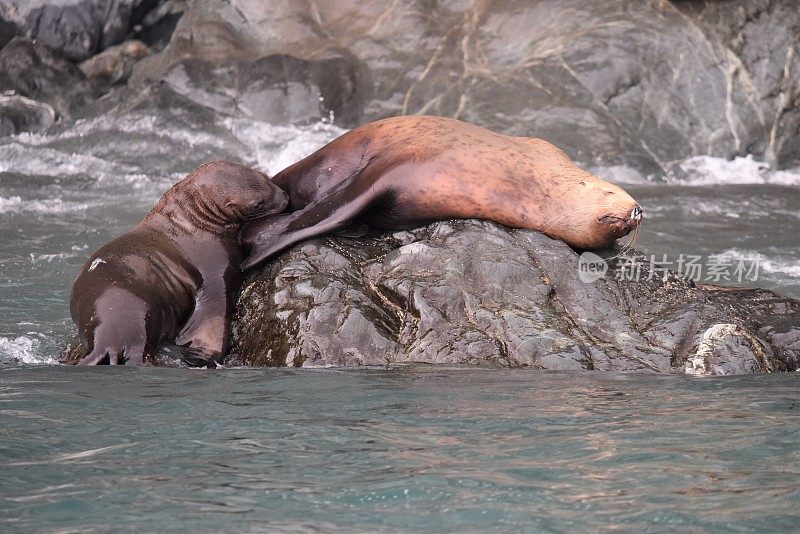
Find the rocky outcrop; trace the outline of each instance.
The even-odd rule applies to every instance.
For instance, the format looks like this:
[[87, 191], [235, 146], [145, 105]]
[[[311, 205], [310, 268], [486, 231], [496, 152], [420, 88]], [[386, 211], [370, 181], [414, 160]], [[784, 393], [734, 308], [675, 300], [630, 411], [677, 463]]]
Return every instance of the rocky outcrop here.
[[0, 92], [14, 93], [49, 105], [59, 116], [67, 118], [75, 116], [77, 112], [97, 97], [96, 91], [78, 68], [70, 61], [41, 43], [22, 37], [16, 37], [0, 51]]
[[57, 118], [74, 119], [100, 96], [105, 94], [128, 79], [136, 62], [151, 52], [143, 41], [132, 39], [116, 45], [128, 35], [137, 35], [163, 46], [184, 8], [181, 0], [75, 0], [68, 2], [52, 0], [0, 0], [0, 89], [5, 99], [0, 105], [0, 136], [28, 131], [35, 132], [45, 131]]
[[[763, 0], [739, 0], [724, 2], [697, 2], [684, 0], [674, 4], [708, 35], [710, 40], [724, 44], [727, 60], [727, 78], [731, 88], [728, 101], [733, 108], [732, 114], [726, 106], [726, 118], [731, 124], [731, 131], [736, 133], [737, 153], [763, 154], [773, 167], [783, 164], [800, 165], [800, 5], [795, 1]], [[739, 91], [751, 101], [751, 106], [743, 108], [756, 117], [742, 117], [734, 100]], [[753, 133], [740, 135], [748, 130], [748, 123], [753, 123]], [[761, 125], [762, 131], [758, 131], [757, 125]]]
[[80, 61], [124, 40], [138, 20], [160, 2], [155, 0], [0, 0], [0, 17], [15, 23], [20, 27], [26, 36], [56, 50], [73, 61]]
[[[136, 38], [160, 51], [171, 34], [169, 45], [159, 54], [137, 63], [130, 88], [119, 100], [136, 99], [162, 84], [180, 97], [223, 114], [247, 116], [278, 124], [311, 122], [331, 116], [345, 127], [391, 115], [421, 113], [452, 116], [505, 133], [543, 137], [564, 148], [573, 159], [588, 165], [628, 164], [645, 173], [677, 171], [674, 162], [702, 154], [726, 157], [752, 154], [776, 167], [800, 164], [800, 13], [794, 0], [662, 1], [654, 2], [555, 0], [447, 3], [374, 1], [266, 3], [254, 0], [79, 0], [0, 0], [0, 37], [0, 45], [19, 31], [74, 62], [84, 61], [111, 81], [98, 87], [101, 94], [127, 78], [135, 58], [117, 53], [107, 66], [109, 56], [91, 57], [127, 39]], [[44, 100], [62, 114], [65, 106]], [[80, 95], [71, 112], [85, 104]]]
[[[628, 163], [646, 172], [670, 169], [674, 161], [701, 154], [729, 157], [751, 153], [779, 166], [800, 162], [800, 36], [800, 13], [795, 0], [668, 1], [652, 2], [557, 0], [494, 2], [431, 3], [426, 1], [284, 2], [268, 5], [255, 0], [199, 0], [190, 4], [164, 53], [138, 68], [136, 79], [164, 81], [180, 94], [221, 111], [272, 119], [263, 109], [265, 98], [301, 107], [307, 112], [290, 114], [282, 120], [304, 120], [322, 96], [323, 115], [332, 110], [342, 126], [398, 114], [422, 113], [452, 116], [505, 133], [543, 137], [566, 149], [573, 158], [588, 164]], [[318, 86], [319, 78], [284, 75], [283, 64], [300, 65], [300, 70], [323, 68], [329, 88]], [[272, 90], [263, 92], [248, 71], [256, 72]], [[319, 65], [333, 61], [337, 66], [331, 71]], [[334, 94], [344, 101], [329, 101]]]
[[763, 290], [736, 289], [707, 286], [697, 287], [673, 274], [652, 276], [644, 263], [637, 279], [623, 276], [622, 258], [611, 259], [607, 276], [588, 284], [580, 280], [577, 254], [564, 244], [532, 231], [511, 230], [487, 221], [445, 221], [423, 228], [355, 240], [341, 237], [318, 238], [301, 244], [278, 257], [246, 285], [239, 300], [232, 336], [232, 364], [281, 366], [341, 366], [410, 363], [473, 364], [558, 370], [579, 369], [723, 374], [794, 370], [800, 368], [800, 302]]
[[73, 117], [78, 111], [97, 97], [95, 90], [80, 70], [69, 60], [42, 44], [23, 37], [16, 37], [0, 51], [0, 92], [12, 92], [48, 104], [59, 116], [67, 118]]

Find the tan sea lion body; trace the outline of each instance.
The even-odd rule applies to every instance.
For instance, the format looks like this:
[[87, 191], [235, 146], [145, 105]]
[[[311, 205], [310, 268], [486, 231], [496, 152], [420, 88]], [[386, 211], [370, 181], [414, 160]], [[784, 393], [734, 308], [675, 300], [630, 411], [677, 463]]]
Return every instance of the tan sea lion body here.
[[437, 220], [453, 218], [475, 218], [491, 220], [510, 227], [537, 230], [577, 248], [588, 249], [606, 247], [635, 228], [641, 218], [641, 208], [625, 191], [578, 167], [557, 147], [542, 139], [506, 136], [465, 122], [438, 117], [401, 116], [366, 124], [344, 134], [313, 154], [278, 173], [272, 182], [289, 193], [290, 212], [253, 221], [242, 230], [241, 242], [252, 250], [242, 267], [250, 267], [296, 242], [358, 222], [377, 228], [398, 229], [418, 226]]

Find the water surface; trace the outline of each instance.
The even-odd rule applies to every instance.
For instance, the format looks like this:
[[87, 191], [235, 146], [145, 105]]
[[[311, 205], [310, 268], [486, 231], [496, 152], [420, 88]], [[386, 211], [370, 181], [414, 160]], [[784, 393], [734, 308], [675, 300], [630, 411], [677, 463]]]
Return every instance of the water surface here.
[[6, 529], [156, 529], [162, 531], [344, 530], [351, 531], [513, 531], [640, 530], [653, 525], [665, 531], [795, 531], [800, 519], [800, 391], [794, 374], [703, 379], [672, 376], [552, 373], [424, 367], [371, 370], [227, 370], [214, 372], [167, 369], [100, 368], [91, 370], [52, 367], [8, 369], [0, 375], [0, 460], [3, 483], [0, 513]]

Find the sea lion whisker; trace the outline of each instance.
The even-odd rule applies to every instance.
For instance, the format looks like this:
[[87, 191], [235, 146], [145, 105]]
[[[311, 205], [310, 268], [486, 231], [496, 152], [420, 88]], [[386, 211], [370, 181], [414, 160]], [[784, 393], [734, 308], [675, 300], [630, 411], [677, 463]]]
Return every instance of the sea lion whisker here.
[[587, 212], [595, 211], [599, 208], [613, 207], [613, 204], [606, 204], [602, 205], [593, 205], [567, 210], [552, 218], [546, 222], [547, 226], [541, 231], [545, 233], [557, 223], [564, 218], [574, 214], [579, 214]]
[[554, 226], [558, 222], [564, 218], [570, 215], [578, 213], [578, 214], [593, 211], [597, 208], [594, 206], [588, 206], [582, 208], [566, 210], [548, 220], [545, 224], [547, 224], [541, 232], [545, 232]]
[[623, 242], [622, 246], [619, 252], [612, 256], [605, 259], [606, 262], [627, 255], [628, 252], [632, 250], [638, 238], [639, 233], [642, 223], [640, 222], [634, 229], [628, 242]]

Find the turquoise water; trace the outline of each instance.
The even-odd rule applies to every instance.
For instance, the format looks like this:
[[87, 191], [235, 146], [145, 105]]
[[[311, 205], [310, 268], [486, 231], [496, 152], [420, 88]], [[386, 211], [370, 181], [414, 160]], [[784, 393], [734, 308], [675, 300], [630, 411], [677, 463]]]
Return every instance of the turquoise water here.
[[36, 368], [16, 367], [0, 374], [0, 471], [3, 475], [0, 529], [7, 531], [61, 530], [258, 531], [481, 531], [485, 532], [630, 530], [705, 531], [792, 531], [800, 524], [800, 377], [793, 374], [702, 379], [668, 376], [493, 371], [427, 367], [350, 370], [199, 370], [104, 368], [87, 370], [49, 366]]

